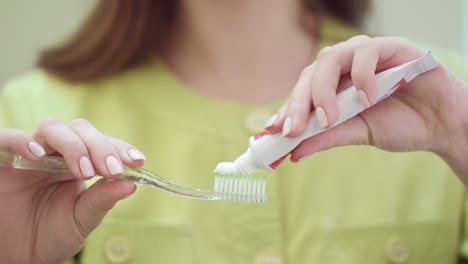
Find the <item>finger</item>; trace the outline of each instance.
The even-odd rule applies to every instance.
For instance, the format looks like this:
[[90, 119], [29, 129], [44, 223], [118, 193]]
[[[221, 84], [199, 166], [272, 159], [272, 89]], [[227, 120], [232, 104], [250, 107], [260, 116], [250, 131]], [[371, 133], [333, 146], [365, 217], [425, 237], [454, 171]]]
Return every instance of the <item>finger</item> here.
[[322, 128], [325, 128], [333, 124], [338, 119], [339, 113], [336, 95], [341, 76], [350, 72], [352, 64], [355, 49], [360, 43], [369, 39], [367, 36], [356, 36], [345, 42], [336, 45], [330, 48], [319, 56], [317, 60], [317, 65], [312, 84], [312, 96], [318, 119]]
[[108, 136], [106, 136], [107, 140], [111, 143], [119, 154], [120, 157], [123, 163], [128, 166], [134, 166], [138, 167], [143, 166], [146, 160], [146, 158], [144, 154], [135, 147], [121, 140]]
[[400, 38], [375, 38], [361, 43], [360, 43], [355, 52], [351, 74], [353, 82], [356, 87], [359, 91], [360, 100], [364, 107], [368, 107], [374, 102], [377, 95], [376, 78], [375, 73], [402, 64], [422, 56], [425, 52], [416, 47], [414, 44], [407, 40]]
[[413, 43], [409, 40], [397, 37], [377, 37], [360, 46], [364, 48], [371, 45], [378, 47], [379, 58], [379, 62], [377, 68], [377, 72], [391, 68], [416, 59], [422, 56], [427, 52], [419, 48]]
[[0, 149], [7, 149], [11, 150], [27, 159], [37, 161], [41, 159], [46, 153], [44, 149], [38, 142], [34, 140], [32, 136], [21, 130], [15, 129], [6, 129], [0, 128]]
[[356, 50], [352, 64], [351, 77], [354, 85], [358, 91], [360, 101], [363, 107], [367, 108], [371, 106], [377, 96], [376, 78], [375, 75], [377, 65], [379, 58], [379, 52], [377, 47], [372, 45], [363, 45]]
[[55, 118], [48, 118], [41, 123], [33, 134], [33, 138], [41, 145], [42, 145], [48, 154], [58, 152], [63, 156], [70, 170], [74, 176], [80, 179], [87, 179], [95, 175], [95, 171], [86, 146], [79, 136], [61, 121]]
[[347, 121], [311, 138], [304, 141], [291, 152], [291, 160], [295, 162], [301, 161], [305, 158], [307, 158], [314, 153], [336, 147], [350, 145], [366, 145], [373, 144], [372, 136], [371, 136], [369, 128], [362, 118], [358, 115]]
[[[265, 127], [265, 130], [271, 134], [277, 133], [283, 131], [284, 136], [294, 137], [302, 133], [307, 126], [312, 106], [314, 103], [310, 91], [312, 84], [312, 80], [315, 73], [316, 63], [314, 63], [303, 70], [297, 83], [289, 99], [277, 113], [270, 118]], [[333, 47], [324, 47], [319, 53], [318, 58], [323, 57], [327, 53], [331, 51]], [[368, 39], [368, 36], [355, 36], [348, 41], [352, 42], [356, 42], [362, 39]], [[334, 46], [334, 50], [341, 45], [339, 44]]]
[[111, 177], [119, 175], [123, 173], [123, 165], [119, 153], [103, 134], [85, 119], [77, 119], [68, 123], [68, 125], [72, 131], [78, 135], [84, 143], [90, 154], [91, 160], [101, 176], [107, 177]]
[[265, 125], [265, 129], [268, 133], [273, 134], [275, 134], [281, 132], [285, 118], [285, 116], [289, 100], [284, 103], [276, 113], [269, 119]]
[[[288, 100], [288, 101], [284, 103], [280, 109], [268, 120], [265, 126], [265, 130], [270, 134], [275, 134], [281, 132], [283, 128], [284, 122], [286, 118], [286, 113], [290, 100]], [[352, 81], [348, 74], [342, 76], [339, 84], [337, 90], [338, 92], [343, 90], [353, 85]], [[304, 122], [305, 127], [307, 126], [308, 120], [306, 120], [305, 124]], [[310, 102], [311, 106], [313, 103], [312, 98]], [[301, 133], [300, 131], [299, 134]]]
[[135, 192], [136, 187], [132, 182], [121, 180], [101, 179], [82, 193], [76, 202], [74, 210], [75, 214], [76, 223], [81, 232], [85, 237], [100, 224], [102, 220], [109, 210], [120, 200], [124, 199]]
[[316, 62], [304, 69], [288, 101], [288, 103], [284, 117], [285, 118], [283, 123], [282, 130], [282, 135], [289, 137], [295, 137], [301, 134], [304, 130], [308, 122], [308, 118], [310, 114], [312, 104], [312, 100], [311, 96], [310, 89], [315, 71], [316, 67]]

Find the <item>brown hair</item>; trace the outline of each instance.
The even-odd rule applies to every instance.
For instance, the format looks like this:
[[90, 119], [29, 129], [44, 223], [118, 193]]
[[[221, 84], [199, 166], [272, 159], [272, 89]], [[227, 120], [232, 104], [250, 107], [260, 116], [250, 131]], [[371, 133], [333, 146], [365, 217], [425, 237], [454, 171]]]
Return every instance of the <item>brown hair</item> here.
[[[38, 65], [54, 75], [65, 80], [75, 82], [96, 80], [129, 67], [138, 63], [151, 52], [157, 53], [162, 41], [170, 32], [177, 14], [177, 0], [99, 0], [98, 4], [85, 22], [72, 38], [63, 44], [45, 51], [41, 54]], [[369, 0], [304, 0], [305, 8], [317, 13], [327, 13], [352, 25], [358, 25], [367, 9]]]

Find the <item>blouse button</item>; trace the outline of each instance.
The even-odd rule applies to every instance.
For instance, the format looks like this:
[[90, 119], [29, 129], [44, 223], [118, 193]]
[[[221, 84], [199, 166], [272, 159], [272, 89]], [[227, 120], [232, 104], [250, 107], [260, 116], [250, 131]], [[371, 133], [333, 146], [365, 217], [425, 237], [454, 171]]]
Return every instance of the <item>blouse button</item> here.
[[254, 263], [257, 264], [283, 264], [283, 261], [281, 256], [275, 253], [271, 252], [260, 252], [255, 259]]
[[394, 236], [389, 238], [385, 246], [385, 252], [386, 256], [391, 263], [399, 264], [406, 263], [409, 259], [410, 253], [410, 249], [407, 243], [397, 236]]
[[266, 111], [255, 111], [257, 112], [252, 112], [248, 114], [245, 120], [245, 124], [244, 124], [246, 131], [249, 135], [253, 135], [263, 131], [266, 123], [272, 115], [272, 114]]
[[130, 247], [128, 242], [125, 238], [119, 237], [113, 237], [108, 240], [107, 241], [105, 245], [105, 254], [106, 258], [111, 262], [109, 263], [119, 264], [128, 262], [130, 258]]

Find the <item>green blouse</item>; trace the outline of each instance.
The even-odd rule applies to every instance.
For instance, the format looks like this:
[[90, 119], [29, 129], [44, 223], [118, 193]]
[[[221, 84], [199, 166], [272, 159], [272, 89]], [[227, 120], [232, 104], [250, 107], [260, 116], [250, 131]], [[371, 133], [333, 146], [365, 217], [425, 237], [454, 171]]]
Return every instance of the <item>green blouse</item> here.
[[[468, 241], [464, 245], [465, 203], [465, 189], [454, 174], [440, 158], [430, 153], [388, 153], [372, 147], [350, 146], [318, 153], [306, 161], [296, 164], [286, 161], [275, 171], [268, 176], [267, 185], [268, 202], [263, 204], [190, 200], [140, 185], [135, 195], [117, 204], [100, 225], [89, 237], [81, 253], [70, 262], [87, 264], [106, 263], [172, 263], [177, 264], [272, 263], [454, 263], [460, 251], [468, 256]], [[38, 69], [12, 80], [6, 84], [0, 95], [0, 127], [13, 127], [31, 131], [44, 117], [55, 116], [65, 121], [84, 117], [103, 132], [131, 143], [144, 152], [148, 159], [146, 168], [180, 184], [203, 189], [212, 189], [214, 176], [212, 172], [218, 162], [233, 160], [247, 149], [249, 136], [262, 130], [266, 120], [282, 102], [265, 105], [249, 105], [207, 97], [193, 90], [179, 80], [158, 60], [154, 59], [123, 73], [93, 83], [73, 84], [63, 82]], [[322, 24], [321, 47], [345, 40], [359, 32], [331, 20]], [[449, 57], [433, 52], [468, 81], [468, 69], [455, 57]]]

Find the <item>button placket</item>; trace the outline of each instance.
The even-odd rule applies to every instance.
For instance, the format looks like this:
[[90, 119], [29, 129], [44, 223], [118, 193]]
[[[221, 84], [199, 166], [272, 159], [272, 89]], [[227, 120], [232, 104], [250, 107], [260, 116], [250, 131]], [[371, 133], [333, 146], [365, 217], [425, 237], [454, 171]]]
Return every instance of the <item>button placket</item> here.
[[386, 244], [385, 247], [385, 253], [388, 260], [392, 263], [399, 264], [406, 263], [409, 259], [410, 253], [410, 249], [408, 245], [404, 240], [397, 236], [393, 236], [388, 239]]
[[281, 256], [281, 255], [278, 254], [273, 252], [260, 252], [256, 257], [254, 261], [255, 264], [283, 264], [283, 260]]
[[108, 240], [107, 241], [105, 245], [105, 255], [106, 257], [109, 261], [111, 263], [119, 264], [128, 262], [130, 258], [130, 247], [128, 242], [125, 238], [121, 237], [113, 237]]

